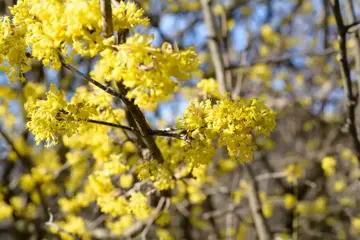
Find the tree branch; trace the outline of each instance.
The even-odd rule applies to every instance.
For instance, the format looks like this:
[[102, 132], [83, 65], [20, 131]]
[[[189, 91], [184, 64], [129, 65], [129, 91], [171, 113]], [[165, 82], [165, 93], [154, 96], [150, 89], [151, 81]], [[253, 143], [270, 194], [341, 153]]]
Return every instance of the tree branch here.
[[317, 56], [325, 56], [333, 54], [337, 52], [331, 48], [327, 48], [329, 49], [325, 49], [323, 52], [307, 51], [301, 52], [293, 54], [286, 54], [282, 56], [269, 57], [256, 59], [252, 61], [248, 64], [233, 65], [229, 67], [232, 70], [249, 67], [253, 66], [257, 64], [277, 64], [283, 62], [288, 61], [294, 58], [300, 57]]
[[340, 60], [341, 71], [343, 82], [346, 99], [347, 116], [346, 123], [348, 125], [348, 129], [353, 141], [354, 149], [355, 149], [358, 161], [360, 160], [360, 142], [358, 138], [357, 128], [355, 124], [355, 111], [357, 103], [357, 96], [354, 95], [352, 87], [351, 77], [349, 63], [347, 57], [348, 57], [347, 48], [347, 29], [344, 24], [343, 19], [341, 13], [340, 4], [338, 0], [333, 0], [331, 4], [333, 12], [335, 17], [338, 30], [340, 49], [340, 55], [339, 62]]
[[259, 238], [261, 240], [270, 240], [271, 238], [271, 234], [270, 229], [263, 214], [262, 208], [261, 207], [261, 203], [260, 199], [258, 195], [259, 189], [253, 172], [252, 171], [251, 167], [247, 164], [244, 165], [246, 171], [249, 178], [248, 192], [248, 196], [251, 213], [254, 221], [256, 230]]
[[[118, 97], [122, 100], [126, 108], [130, 113], [135, 120], [138, 126], [131, 126], [134, 128], [138, 128], [150, 152], [153, 159], [157, 160], [161, 163], [164, 163], [164, 159], [160, 150], [156, 144], [154, 139], [152, 136], [152, 130], [148, 124], [143, 114], [137, 105], [133, 101], [126, 98], [128, 90], [123, 84], [120, 80], [117, 84], [120, 94]], [[103, 29], [105, 37], [110, 37], [108, 33], [113, 32], [112, 21], [112, 13], [111, 4], [110, 0], [101, 0], [103, 6], [102, 8], [103, 14], [102, 12], [103, 22]]]
[[[168, 137], [177, 138], [185, 141], [189, 141], [187, 138], [186, 134], [182, 131], [178, 132], [180, 130], [174, 129], [159, 129], [155, 130], [152, 130], [151, 135], [161, 136]], [[140, 131], [136, 128], [114, 123], [104, 121], [89, 119], [87, 121], [91, 123], [113, 127], [118, 128], [125, 130], [129, 130], [128, 131], [140, 133]]]
[[220, 46], [220, 40], [216, 30], [215, 18], [212, 12], [211, 7], [211, 0], [201, 0], [202, 9], [207, 32], [208, 32], [208, 46], [212, 59], [215, 71], [216, 79], [218, 83], [220, 93], [226, 93], [226, 85], [225, 87], [226, 77], [223, 56], [222, 57]]
[[102, 15], [102, 19], [103, 33], [105, 38], [109, 38], [113, 36], [113, 30], [112, 15], [111, 0], [101, 0], [100, 2]]

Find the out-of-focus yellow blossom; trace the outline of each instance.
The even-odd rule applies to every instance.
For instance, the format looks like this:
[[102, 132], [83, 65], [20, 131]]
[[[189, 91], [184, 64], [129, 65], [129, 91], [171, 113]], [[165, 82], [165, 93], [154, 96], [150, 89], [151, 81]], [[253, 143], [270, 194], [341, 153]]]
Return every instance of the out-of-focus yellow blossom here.
[[231, 194], [231, 198], [232, 196], [233, 201], [235, 204], [239, 204], [244, 197], [244, 194], [241, 192], [243, 191], [237, 190], [235, 192], [234, 190]]
[[157, 189], [162, 190], [164, 190], [175, 187], [175, 182], [172, 173], [168, 167], [164, 164], [159, 164], [155, 161], [150, 161], [152, 162], [147, 162], [139, 164], [136, 166], [136, 170], [138, 174], [138, 178], [143, 181], [144, 180], [150, 180], [155, 183], [154, 184]]
[[120, 186], [123, 188], [130, 188], [133, 184], [133, 175], [131, 174], [124, 174], [120, 176]]
[[227, 19], [226, 26], [228, 30], [232, 30], [236, 25], [236, 21], [233, 19], [229, 19], [228, 21]]
[[265, 217], [268, 218], [272, 217], [273, 213], [273, 204], [268, 198], [267, 194], [264, 192], [260, 192], [259, 196], [260, 196], [261, 203], [262, 207], [262, 211]]
[[236, 167], [236, 162], [232, 161], [234, 160], [228, 159], [220, 159], [218, 163], [219, 167], [222, 172], [228, 172], [234, 170]]
[[67, 213], [75, 213], [79, 211], [82, 207], [87, 207], [89, 204], [91, 199], [89, 199], [89, 197], [87, 194], [83, 193], [78, 193], [77, 195], [71, 198], [60, 198], [58, 202], [58, 203], [61, 208], [62, 212]]
[[356, 163], [357, 161], [356, 157], [355, 155], [351, 149], [347, 148], [343, 148], [341, 151], [341, 154], [342, 158], [346, 159], [347, 160], [351, 160], [355, 159]]
[[[0, 85], [0, 99], [3, 98], [1, 99], [11, 100], [15, 99], [17, 95], [16, 91], [10, 86], [8, 85]], [[1, 117], [1, 113], [0, 115]]]
[[296, 183], [298, 179], [302, 176], [302, 170], [300, 166], [296, 164], [291, 164], [287, 166], [285, 170], [285, 175], [286, 173], [287, 178], [286, 178], [289, 183]]
[[20, 186], [23, 190], [27, 192], [31, 192], [34, 188], [36, 184], [36, 182], [33, 177], [29, 174], [25, 174], [21, 176], [20, 181]]
[[121, 235], [125, 229], [129, 228], [133, 223], [134, 222], [133, 217], [132, 215], [122, 215], [124, 216], [120, 216], [119, 220], [115, 221], [106, 221], [106, 226], [110, 229], [113, 234], [117, 235]]
[[225, 10], [223, 5], [221, 4], [216, 4], [213, 8], [214, 15], [218, 16], [222, 14]]
[[24, 199], [19, 196], [15, 196], [10, 199], [10, 203], [12, 207], [14, 212], [18, 215], [21, 215], [23, 210], [24, 210], [25, 206], [25, 203]]
[[321, 166], [326, 176], [332, 176], [335, 174], [336, 168], [335, 170], [336, 164], [336, 159], [333, 157], [329, 156], [322, 158]]
[[129, 202], [122, 196], [118, 196], [118, 197], [111, 194], [109, 194], [103, 195], [105, 194], [101, 195], [97, 198], [97, 203], [100, 207], [102, 212], [107, 213], [113, 216], [118, 216], [129, 213], [128, 212]]
[[339, 200], [341, 206], [346, 207], [354, 208], [357, 205], [356, 200], [354, 197], [341, 197]]
[[105, 173], [101, 172], [95, 172], [95, 173], [90, 176], [89, 175], [88, 181], [89, 179], [89, 185], [98, 196], [105, 195], [111, 192], [114, 188], [113, 186], [109, 175]]
[[313, 205], [309, 202], [305, 201], [300, 201], [302, 202], [298, 202], [296, 206], [296, 212], [303, 216], [305, 216], [309, 214], [310, 212], [311, 214], [312, 209], [311, 205]]
[[44, 85], [39, 83], [27, 82], [24, 88], [23, 93], [25, 98], [28, 99], [35, 100], [42, 96], [45, 92], [45, 87]]
[[3, 201], [0, 201], [0, 221], [7, 218], [11, 217], [13, 212], [13, 208], [7, 204]]
[[32, 219], [36, 217], [37, 212], [37, 208], [35, 204], [33, 203], [27, 203], [25, 208], [22, 212], [23, 216], [28, 219]]
[[261, 35], [265, 41], [266, 41], [273, 44], [277, 42], [275, 41], [278, 41], [279, 37], [277, 33], [273, 31], [273, 30], [270, 24], [266, 24], [261, 27]]
[[359, 236], [360, 234], [360, 217], [354, 217], [352, 218], [351, 219], [351, 230], [353, 235]]
[[269, 47], [266, 45], [261, 45], [259, 49], [259, 54], [264, 57], [268, 56], [270, 51]]
[[287, 209], [289, 209], [293, 208], [296, 202], [296, 197], [292, 194], [287, 193], [286, 195], [285, 193], [284, 200], [284, 204]]
[[321, 196], [317, 198], [316, 197], [315, 201], [312, 206], [313, 208], [313, 212], [320, 214], [326, 213], [326, 212], [328, 208], [328, 201], [326, 197], [325, 196]]
[[156, 231], [157, 239], [160, 240], [172, 240], [174, 239], [170, 231], [166, 229], [157, 229]]
[[344, 179], [340, 179], [336, 181], [335, 180], [334, 187], [334, 191], [336, 192], [340, 192], [344, 191], [344, 190], [346, 187], [346, 183]]
[[63, 221], [57, 222], [58, 226], [62, 228], [65, 232], [59, 231], [58, 233], [61, 237], [62, 239], [67, 240], [71, 240], [74, 238], [65, 233], [69, 233], [81, 238], [82, 239], [86, 240], [91, 239], [90, 236], [89, 232], [87, 231], [86, 226], [84, 221], [81, 217], [73, 215], [68, 215], [65, 217], [65, 221]]
[[250, 75], [252, 78], [266, 81], [270, 80], [272, 75], [272, 71], [270, 67], [268, 65], [264, 64], [257, 64], [251, 68], [251, 73]]
[[171, 217], [168, 211], [164, 211], [160, 213], [160, 214], [155, 221], [157, 225], [164, 226], [170, 223], [171, 219]]
[[177, 182], [176, 180], [176, 185], [175, 190], [176, 194], [172, 195], [171, 198], [171, 202], [175, 204], [176, 204], [180, 202], [185, 198], [187, 191], [186, 184], [182, 181], [178, 180]]
[[194, 204], [199, 204], [203, 202], [206, 198], [206, 196], [201, 190], [201, 186], [199, 183], [192, 179], [190, 179], [190, 181], [188, 185], [187, 186], [187, 191], [189, 195], [189, 200]]
[[216, 80], [212, 78], [208, 79], [203, 79], [197, 84], [197, 88], [201, 90], [202, 94], [206, 96], [207, 97], [214, 97], [219, 99], [220, 98], [220, 94]]
[[239, 225], [235, 240], [246, 240], [246, 237], [249, 230], [249, 226], [247, 224], [243, 223], [239, 224]]
[[147, 218], [151, 215], [152, 210], [150, 206], [148, 205], [146, 196], [145, 196], [141, 193], [138, 192], [131, 195], [129, 203], [128, 207], [130, 212], [134, 214], [135, 217], [139, 220], [143, 220]]

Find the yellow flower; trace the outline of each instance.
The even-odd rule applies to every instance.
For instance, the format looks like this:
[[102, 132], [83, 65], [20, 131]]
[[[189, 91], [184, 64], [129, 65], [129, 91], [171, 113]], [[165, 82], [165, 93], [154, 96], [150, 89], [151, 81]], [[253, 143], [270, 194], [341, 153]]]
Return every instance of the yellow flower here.
[[116, 81], [121, 81], [129, 90], [127, 97], [133, 99], [139, 106], [151, 109], [155, 107], [159, 102], [165, 100], [167, 96], [175, 91], [180, 86], [178, 82], [182, 82], [190, 78], [192, 72], [196, 70], [198, 66], [198, 61], [193, 47], [180, 51], [176, 45], [172, 46], [168, 43], [164, 43], [161, 48], [154, 48], [151, 43], [154, 36], [148, 36], [137, 34], [127, 38], [126, 43], [116, 46], [116, 50], [112, 49], [108, 49], [101, 52], [101, 59], [98, 61], [92, 74], [94, 78], [100, 80], [104, 79]]
[[352, 229], [355, 234], [360, 234], [360, 217], [354, 217], [352, 218], [351, 219], [351, 225]]
[[209, 162], [214, 155], [213, 146], [213, 142], [217, 140], [219, 146], [226, 146], [229, 154], [231, 158], [236, 159], [240, 162], [244, 162], [252, 160], [253, 153], [256, 148], [253, 139], [253, 134], [268, 136], [275, 127], [276, 123], [275, 120], [276, 114], [269, 109], [262, 103], [255, 99], [249, 99], [239, 98], [234, 101], [226, 97], [216, 102], [213, 106], [210, 100], [199, 102], [198, 100], [192, 101], [184, 114], [184, 116], [179, 122], [179, 127], [186, 129], [191, 135], [192, 139], [189, 151], [189, 161], [196, 164]]
[[326, 197], [322, 196], [321, 196], [317, 198], [316, 197], [314, 204], [313, 203], [313, 208], [315, 213], [319, 213], [320, 214], [325, 213], [328, 208], [328, 201]]
[[25, 106], [30, 120], [27, 124], [30, 131], [35, 135], [35, 139], [38, 145], [42, 140], [47, 142], [46, 146], [55, 145], [58, 141], [58, 135], [70, 136], [76, 133], [81, 125], [85, 124], [90, 116], [96, 112], [95, 107], [86, 103], [82, 104], [72, 104], [65, 101], [65, 93], [60, 91], [56, 91], [55, 85], [51, 85], [50, 91], [46, 93], [47, 98], [46, 100], [28, 101]]
[[143, 194], [138, 192], [139, 193], [134, 193], [130, 198], [129, 204], [128, 206], [129, 210], [133, 213], [138, 220], [143, 220], [149, 217], [151, 213], [151, 208], [147, 203], [147, 198]]
[[289, 209], [293, 208], [296, 202], [296, 199], [294, 195], [292, 194], [287, 193], [286, 195], [285, 193], [284, 199], [284, 203], [286, 208]]
[[31, 192], [34, 188], [36, 184], [36, 182], [33, 177], [29, 174], [25, 174], [21, 176], [20, 181], [20, 186], [23, 190], [27, 192]]
[[161, 240], [172, 240], [174, 239], [171, 233], [171, 232], [166, 229], [157, 229], [156, 234], [158, 238], [156, 239]]
[[286, 167], [285, 172], [287, 177], [287, 181], [290, 183], [296, 183], [296, 182], [302, 175], [302, 170], [300, 166], [295, 164], [291, 164]]
[[211, 97], [220, 98], [220, 93], [218, 87], [218, 85], [215, 79], [211, 78], [209, 79], [204, 79], [200, 81], [197, 85], [197, 88], [201, 90], [203, 95]]
[[336, 161], [334, 157], [328, 156], [326, 158], [325, 156], [322, 160], [321, 166], [326, 176], [332, 176], [335, 174], [336, 168], [335, 170], [336, 165]]
[[132, 215], [124, 215], [120, 217], [119, 220], [113, 222], [109, 221], [106, 222], [106, 225], [111, 231], [113, 233], [116, 235], [121, 235], [125, 229], [129, 228], [133, 223], [134, 222], [133, 217]]
[[341, 179], [339, 180], [337, 180], [334, 185], [334, 188], [335, 192], [341, 192], [346, 188], [346, 184], [345, 180]]
[[12, 216], [13, 211], [12, 207], [7, 204], [3, 201], [0, 201], [0, 220], [6, 219], [7, 218], [11, 216]]
[[90, 235], [86, 228], [86, 227], [85, 223], [82, 217], [72, 215], [68, 215], [65, 217], [65, 221], [56, 222], [66, 233], [60, 231], [60, 232], [57, 233], [63, 238], [61, 239], [69, 240], [74, 238], [72, 237], [65, 233], [75, 234], [74, 235], [79, 237], [82, 239], [86, 240], [90, 239]]
[[120, 186], [123, 188], [130, 188], [133, 184], [133, 175], [131, 174], [124, 174], [120, 176]]

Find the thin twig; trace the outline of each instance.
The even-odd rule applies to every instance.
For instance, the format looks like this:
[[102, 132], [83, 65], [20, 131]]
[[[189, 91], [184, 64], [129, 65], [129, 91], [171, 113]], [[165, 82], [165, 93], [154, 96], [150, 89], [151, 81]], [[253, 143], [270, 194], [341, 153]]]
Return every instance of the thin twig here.
[[155, 220], [159, 215], [163, 208], [165, 203], [166, 203], [166, 199], [165, 197], [161, 197], [157, 206], [154, 212], [151, 217], [147, 219], [145, 227], [140, 236], [142, 240], [146, 240], [147, 233], [148, 233], [152, 225]]
[[355, 20], [354, 22], [345, 26], [346, 31], [348, 32], [351, 28], [356, 26], [360, 24], [360, 20]]
[[122, 99], [122, 97], [120, 93], [104, 85], [87, 75], [83, 73], [71, 65], [66, 63], [63, 60], [62, 62], [62, 66], [66, 68], [72, 72], [82, 77], [86, 80], [94, 85], [99, 88], [111, 95], [120, 99]]
[[44, 224], [50, 227], [53, 227], [54, 228], [59, 232], [63, 233], [72, 238], [76, 240], [81, 240], [81, 238], [77, 237], [77, 236], [66, 231], [61, 227], [55, 223], [54, 224], [53, 218], [53, 214], [50, 212], [48, 212], [49, 218], [49, 220]]
[[311, 51], [307, 51], [291, 54], [286, 54], [282, 56], [274, 56], [263, 58], [256, 59], [247, 64], [234, 65], [230, 66], [230, 69], [235, 70], [233, 69], [245, 68], [253, 66], [257, 64], [276, 64], [290, 60], [294, 58], [302, 57], [315, 56], [325, 56], [334, 54], [337, 52], [332, 48], [328, 48], [321, 52]]
[[89, 119], [88, 121], [87, 119], [88, 122], [97, 124], [102, 125], [118, 128], [134, 132], [135, 131], [137, 131], [138, 133], [139, 130], [132, 127], [127, 126], [119, 124], [112, 123], [98, 120]]

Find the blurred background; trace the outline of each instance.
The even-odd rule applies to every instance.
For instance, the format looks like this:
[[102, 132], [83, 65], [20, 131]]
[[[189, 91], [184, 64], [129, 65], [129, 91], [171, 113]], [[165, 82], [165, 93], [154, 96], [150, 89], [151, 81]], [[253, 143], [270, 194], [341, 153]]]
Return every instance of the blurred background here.
[[[269, 139], [257, 139], [258, 149], [251, 165], [256, 181], [264, 215], [276, 239], [360, 239], [360, 182], [359, 155], [353, 147], [353, 142], [346, 119], [347, 114], [346, 99], [339, 61], [340, 48], [336, 20], [329, 0], [213, 0], [211, 6], [216, 22], [226, 74], [226, 87], [232, 96], [253, 97], [260, 99], [278, 113], [276, 129]], [[183, 48], [194, 45], [201, 61], [201, 68], [179, 90], [176, 94], [159, 105], [155, 111], [145, 111], [146, 115], [154, 126], [173, 126], [184, 111], [190, 100], [200, 94], [196, 87], [201, 79], [215, 78], [212, 56], [208, 49], [208, 34], [200, 1], [182, 0], [163, 1], [155, 0], [135, 1], [145, 11], [151, 23], [148, 27], [140, 27], [137, 31], [154, 35], [154, 45], [159, 46], [165, 41]], [[256, 231], [251, 218], [245, 189], [248, 187], [243, 169], [239, 169], [220, 155], [214, 162], [213, 173], [218, 183], [214, 186], [203, 186], [202, 192], [207, 197], [203, 203], [184, 202], [182, 206], [192, 217], [187, 223], [175, 209], [172, 217], [180, 219], [170, 227], [178, 226], [179, 230], [173, 230], [176, 239], [256, 239]], [[0, 104], [6, 103], [10, 112], [2, 115], [0, 106], [0, 123], [12, 138], [34, 145], [31, 134], [26, 130], [23, 114], [23, 98], [9, 98], [9, 91], [19, 95], [26, 83], [9, 83], [5, 75], [0, 72]], [[23, 195], [19, 181], [23, 171], [23, 166], [10, 158], [15, 158], [5, 139], [0, 137], [0, 174], [4, 201], [14, 207], [16, 200], [11, 201], [12, 197]], [[83, 80], [63, 70], [54, 71], [34, 62], [31, 70], [25, 76], [28, 83], [41, 83], [48, 89], [51, 83], [66, 91], [70, 97], [77, 87], [86, 84]], [[0, 239], [43, 239], [41, 214], [29, 218], [14, 214], [14, 219], [0, 222]], [[360, 91], [360, 38], [356, 24], [347, 35], [347, 51], [353, 90], [355, 97]], [[340, 7], [345, 24], [351, 24], [360, 18], [360, 0], [341, 0]], [[78, 58], [78, 68], [85, 73], [90, 73], [96, 59]], [[0, 4], [1, 15], [9, 15], [7, 7], [16, 4], [16, 0], [2, 0]], [[60, 196], [50, 194], [51, 203], [55, 205]], [[360, 123], [360, 117], [356, 109], [356, 124]], [[93, 239], [107, 239], [94, 234]]]

